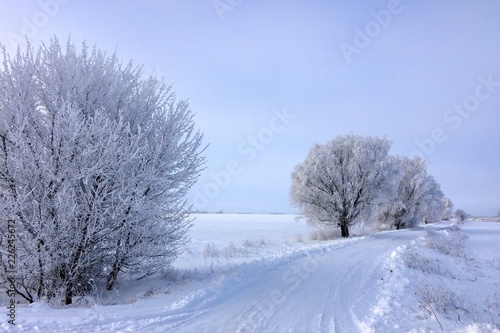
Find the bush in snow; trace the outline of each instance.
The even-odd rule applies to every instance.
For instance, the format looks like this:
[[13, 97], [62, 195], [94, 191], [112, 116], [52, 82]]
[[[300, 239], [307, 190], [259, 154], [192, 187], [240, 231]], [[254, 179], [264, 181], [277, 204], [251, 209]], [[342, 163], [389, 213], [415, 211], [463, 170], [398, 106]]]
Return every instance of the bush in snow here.
[[[185, 101], [177, 101], [171, 89], [153, 77], [141, 80], [141, 68], [130, 64], [122, 65], [114, 54], [109, 56], [95, 48], [90, 49], [84, 44], [79, 54], [70, 40], [64, 49], [55, 38], [36, 52], [30, 45], [25, 52], [12, 57], [3, 52], [3, 65], [0, 72], [0, 220], [16, 220], [17, 292], [30, 302], [43, 297], [51, 299], [61, 296], [69, 305], [73, 296], [87, 294], [91, 281], [103, 281], [110, 291], [121, 273], [128, 273], [140, 277], [149, 275], [170, 265], [186, 241], [190, 223], [185, 195], [196, 180], [203, 162], [202, 135], [194, 129], [193, 115]], [[7, 227], [4, 222], [0, 228], [0, 249], [3, 266], [1, 276], [5, 281], [7, 268]]]
[[268, 244], [268, 241], [264, 240], [266, 239], [261, 239], [257, 241], [253, 241], [246, 238], [243, 242], [243, 247], [245, 248], [260, 247]]
[[219, 257], [219, 251], [214, 243], [207, 243], [204, 245], [203, 252], [203, 258], [214, 258]]
[[457, 209], [455, 212], [455, 216], [457, 220], [457, 221], [462, 223], [467, 219], [471, 216], [470, 215], [466, 213], [463, 209]]
[[456, 225], [454, 225], [438, 231], [431, 229], [427, 230], [425, 240], [427, 247], [434, 249], [443, 254], [456, 257], [466, 257], [465, 246], [465, 242], [468, 236], [460, 231], [462, 230]]
[[439, 325], [442, 325], [437, 314], [442, 314], [447, 318], [452, 319], [458, 322], [476, 322], [478, 318], [476, 307], [471, 301], [463, 296], [458, 294], [443, 283], [437, 284], [425, 284], [418, 289], [418, 294], [420, 298], [420, 307], [429, 317], [432, 316], [438, 321]]
[[317, 240], [322, 241], [329, 240], [340, 237], [340, 233], [337, 229], [320, 227], [315, 229], [310, 233], [309, 238], [314, 241]]

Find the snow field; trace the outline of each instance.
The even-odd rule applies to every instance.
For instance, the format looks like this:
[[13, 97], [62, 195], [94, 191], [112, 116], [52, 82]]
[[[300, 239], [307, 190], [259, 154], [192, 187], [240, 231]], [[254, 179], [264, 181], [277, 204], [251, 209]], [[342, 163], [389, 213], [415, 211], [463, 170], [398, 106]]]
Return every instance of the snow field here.
[[[294, 215], [198, 214], [190, 231], [191, 239], [187, 249], [175, 262], [172, 269], [158, 276], [136, 281], [121, 281], [112, 293], [99, 288], [94, 299], [82, 299], [79, 304], [56, 309], [46, 303], [19, 304], [15, 327], [0, 321], [0, 331], [15, 332], [293, 332], [454, 332], [459, 333], [498, 332], [499, 312], [500, 251], [498, 246], [500, 237], [500, 223], [469, 222], [459, 228], [452, 223], [441, 223], [409, 230], [389, 231], [344, 239], [311, 241], [311, 229], [302, 222], [295, 222]], [[354, 235], [364, 230], [353, 228]]]

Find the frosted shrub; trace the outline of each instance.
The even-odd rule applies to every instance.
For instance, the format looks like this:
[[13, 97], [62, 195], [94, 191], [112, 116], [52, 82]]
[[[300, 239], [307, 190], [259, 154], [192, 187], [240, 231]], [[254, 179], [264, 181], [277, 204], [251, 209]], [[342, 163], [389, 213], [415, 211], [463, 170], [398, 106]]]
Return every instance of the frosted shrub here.
[[[69, 40], [65, 48], [55, 39], [36, 50], [29, 46], [11, 58], [4, 49], [0, 72], [0, 220], [16, 220], [18, 294], [29, 302], [39, 299], [62, 299], [70, 305], [75, 297], [90, 294], [89, 281], [103, 282], [111, 291], [120, 275], [142, 278], [168, 267], [181, 251], [188, 239], [187, 234], [191, 223], [186, 195], [197, 179], [204, 162], [202, 142], [203, 135], [195, 129], [193, 115], [186, 101], [177, 100], [171, 88], [153, 77], [143, 79], [142, 68], [120, 62], [115, 54], [110, 55], [83, 44], [80, 53]], [[1, 266], [0, 281], [7, 279], [7, 250], [5, 242], [0, 242]], [[0, 239], [6, 239], [9, 230], [4, 223], [0, 228]]]
[[338, 229], [322, 228], [315, 228], [310, 234], [310, 239], [320, 241], [329, 240], [341, 237], [341, 233]]
[[206, 243], [203, 250], [203, 258], [214, 258], [219, 257], [220, 254], [219, 251], [214, 243]]
[[464, 297], [457, 294], [452, 290], [443, 284], [434, 285], [430, 284], [427, 284], [419, 289], [421, 309], [429, 315], [433, 315], [438, 319], [436, 313], [442, 314], [449, 319], [455, 320], [458, 322], [475, 322], [478, 316], [476, 308], [469, 298], [469, 301]]
[[406, 266], [413, 269], [420, 271], [427, 274], [441, 274], [441, 268], [438, 260], [432, 260], [427, 258], [420, 254], [415, 250], [407, 250], [403, 255], [403, 260]]
[[224, 248], [223, 252], [224, 258], [229, 259], [237, 255], [238, 252], [241, 252], [235, 245], [233, 242], [230, 242], [227, 247]]
[[465, 243], [467, 236], [463, 234], [458, 226], [452, 226], [439, 231], [432, 230], [428, 230], [425, 238], [426, 246], [429, 248], [434, 249], [443, 254], [452, 256], [457, 257], [466, 257], [465, 248]]
[[246, 248], [256, 247], [260, 247], [268, 244], [268, 242], [264, 239], [263, 239], [252, 241], [247, 238], [243, 241], [243, 243], [242, 245]]

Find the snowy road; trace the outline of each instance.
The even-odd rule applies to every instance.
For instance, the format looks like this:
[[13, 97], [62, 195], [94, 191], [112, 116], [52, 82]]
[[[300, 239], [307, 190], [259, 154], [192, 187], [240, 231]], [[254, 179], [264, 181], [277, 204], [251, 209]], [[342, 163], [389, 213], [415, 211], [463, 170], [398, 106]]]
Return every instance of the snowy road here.
[[361, 332], [360, 322], [369, 310], [376, 302], [376, 282], [384, 277], [383, 269], [385, 261], [396, 248], [423, 234], [417, 231], [403, 231], [396, 233], [386, 233], [345, 241], [309, 251], [306, 256], [261, 275], [258, 279], [247, 285], [243, 285], [229, 293], [224, 292], [199, 306], [189, 304], [184, 308], [192, 313], [192, 317], [187, 316], [176, 322], [172, 319], [168, 324], [172, 331], [183, 332]]
[[[388, 264], [395, 262], [391, 259], [411, 242], [425, 235], [424, 227], [412, 230], [393, 231], [335, 241], [304, 243], [299, 247], [265, 256], [259, 259], [228, 267], [224, 272], [215, 274], [207, 280], [189, 282], [172, 293], [155, 292], [153, 296], [136, 300], [132, 304], [54, 309], [45, 304], [19, 308], [17, 327], [0, 323], [0, 331], [25, 332], [220, 332], [226, 333], [239, 332], [375, 332], [382, 328], [384, 332], [406, 332], [417, 327], [436, 327], [437, 323], [411, 318], [410, 306], [415, 304], [414, 296], [404, 294], [412, 273], [393, 273]], [[500, 276], [500, 254], [498, 244], [500, 230], [496, 224], [468, 225], [464, 227], [469, 236], [468, 245], [471, 254], [484, 258], [485, 267], [498, 266], [498, 270], [491, 271], [491, 281], [499, 280], [494, 276]]]
[[[400, 231], [331, 242], [308, 247], [302, 250], [244, 265], [233, 273], [222, 277], [220, 283], [197, 290], [167, 306], [159, 298], [130, 305], [109, 306], [106, 313], [101, 305], [88, 309], [74, 309], [60, 310], [63, 315], [73, 319], [69, 322], [58, 316], [52, 320], [46, 316], [39, 325], [33, 322], [23, 327], [48, 332], [247, 332], [361, 332], [360, 323], [363, 317], [376, 302], [376, 282], [384, 276], [383, 267], [385, 261], [396, 248], [422, 235], [420, 231]], [[79, 323], [75, 323], [74, 317], [82, 318]]]

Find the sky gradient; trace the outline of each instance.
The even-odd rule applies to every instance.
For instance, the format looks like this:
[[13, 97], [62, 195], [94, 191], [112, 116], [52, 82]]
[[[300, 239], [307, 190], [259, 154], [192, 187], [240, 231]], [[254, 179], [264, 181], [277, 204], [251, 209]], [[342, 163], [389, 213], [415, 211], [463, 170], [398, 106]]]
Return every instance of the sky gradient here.
[[229, 212], [295, 212], [289, 201], [290, 175], [295, 165], [303, 161], [311, 147], [345, 134], [384, 136], [393, 142], [391, 153], [408, 156], [423, 156], [428, 162], [428, 169], [455, 206], [475, 215], [496, 215], [500, 208], [500, 2], [496, 1], [291, 1], [208, 0], [156, 1], [86, 1], [64, 0], [14, 1], [0, 0], [0, 41], [11, 54], [19, 42], [24, 46], [24, 34], [35, 46], [55, 35], [64, 43], [69, 36], [78, 45], [84, 40], [111, 54], [116, 49], [119, 59], [143, 65], [146, 73], [157, 73], [172, 85], [179, 99], [187, 99], [196, 115], [196, 125], [205, 135], [205, 142], [209, 144], [206, 168], [189, 196], [196, 209]]

